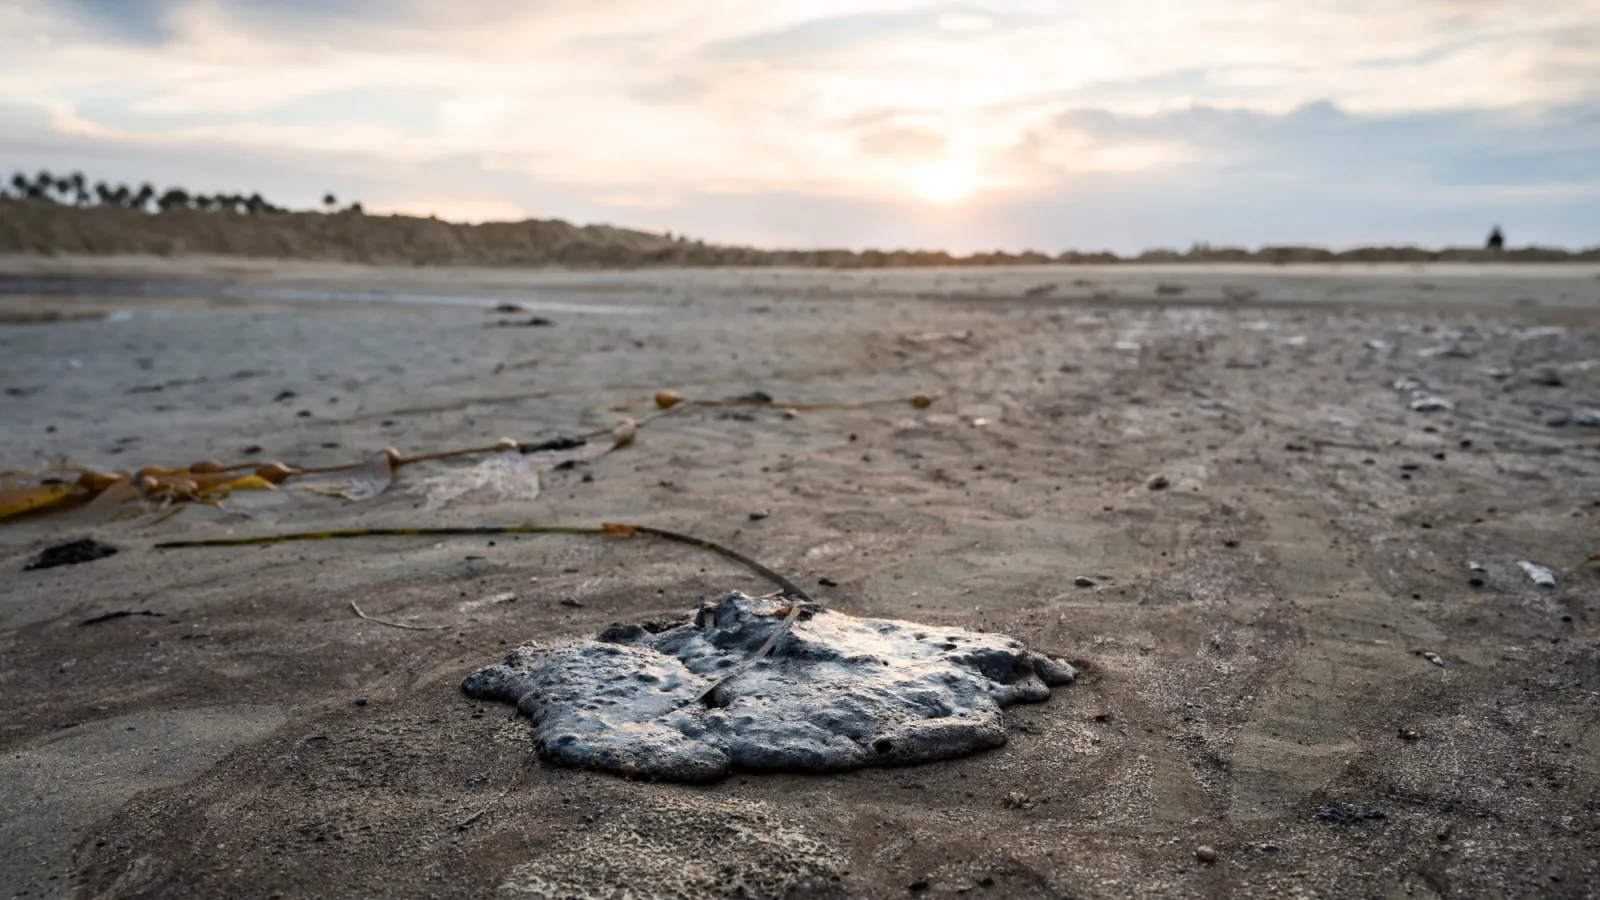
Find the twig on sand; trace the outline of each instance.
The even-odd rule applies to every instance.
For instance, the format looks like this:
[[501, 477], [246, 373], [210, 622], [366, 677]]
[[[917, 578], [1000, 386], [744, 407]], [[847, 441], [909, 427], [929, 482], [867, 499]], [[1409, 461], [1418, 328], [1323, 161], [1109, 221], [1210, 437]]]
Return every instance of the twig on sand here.
[[[787, 577], [743, 553], [712, 541], [686, 534], [645, 525], [622, 523], [603, 523], [598, 526], [536, 525], [464, 527], [360, 529], [294, 533], [253, 537], [210, 539], [157, 543], [157, 549], [232, 546], [368, 537], [425, 536], [458, 536], [548, 534], [597, 535], [619, 538], [647, 535], [708, 550], [740, 564], [775, 583], [791, 603], [784, 620], [752, 657], [731, 670], [700, 692], [689, 703], [699, 703], [728, 681], [746, 671], [770, 653], [801, 616], [803, 603], [813, 602], [807, 593]], [[429, 631], [433, 628], [385, 621], [366, 616], [352, 599], [351, 606], [361, 618], [398, 628]]]
[[431, 537], [543, 534], [597, 535], [618, 538], [647, 535], [708, 550], [740, 564], [775, 583], [790, 597], [803, 601], [811, 599], [802, 589], [780, 573], [733, 549], [709, 540], [652, 526], [622, 523], [603, 523], [598, 526], [539, 525], [533, 524], [501, 526], [354, 529], [291, 533], [250, 537], [206, 539], [156, 543], [155, 549], [260, 545], [276, 543], [378, 537], [426, 536]]
[[138, 610], [122, 609], [102, 614], [82, 621], [79, 626], [91, 625], [123, 617], [141, 616], [161, 617], [165, 614], [151, 610]]
[[396, 628], [422, 631], [437, 630], [445, 626], [424, 626], [414, 625], [377, 618], [369, 615], [362, 611], [353, 598], [349, 604], [359, 618], [379, 624]]

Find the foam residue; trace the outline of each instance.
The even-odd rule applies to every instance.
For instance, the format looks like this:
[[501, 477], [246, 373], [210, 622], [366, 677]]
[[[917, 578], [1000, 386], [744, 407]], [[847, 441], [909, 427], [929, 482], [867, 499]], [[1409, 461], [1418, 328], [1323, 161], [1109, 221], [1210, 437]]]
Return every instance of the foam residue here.
[[537, 750], [550, 761], [632, 775], [684, 781], [714, 780], [736, 769], [822, 771], [947, 759], [1006, 743], [1000, 710], [1011, 703], [1047, 700], [1051, 686], [1072, 682], [1075, 670], [1006, 636], [895, 620], [861, 619], [809, 604], [767, 657], [722, 683], [699, 703], [694, 698], [752, 657], [782, 625], [789, 601], [778, 598], [754, 598], [736, 592], [717, 605], [702, 607], [691, 621], [653, 632], [640, 625], [615, 625], [591, 640], [540, 647], [529, 642], [510, 651], [504, 662], [475, 672], [463, 684], [468, 694], [512, 702], [533, 720]]

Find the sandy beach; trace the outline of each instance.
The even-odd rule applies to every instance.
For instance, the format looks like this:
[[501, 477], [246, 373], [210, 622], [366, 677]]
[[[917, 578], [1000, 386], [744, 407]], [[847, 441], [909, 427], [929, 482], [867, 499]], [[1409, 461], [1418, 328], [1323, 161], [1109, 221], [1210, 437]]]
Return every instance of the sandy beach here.
[[[692, 409], [641, 428], [634, 446], [541, 474], [537, 500], [474, 494], [430, 510], [416, 485], [471, 463], [422, 463], [366, 502], [294, 494], [117, 521], [54, 513], [0, 525], [0, 895], [22, 897], [693, 897], [1440, 897], [1600, 897], [1600, 572], [1587, 561], [1600, 547], [1600, 264], [1021, 266], [990, 270], [677, 269], [604, 271], [383, 267], [222, 257], [3, 257], [0, 267], [0, 470], [74, 461], [113, 468], [279, 459], [310, 467], [352, 462], [390, 445], [411, 453], [588, 431], [647, 414], [659, 389], [710, 400], [761, 392], [797, 405], [929, 394], [933, 405], [808, 412]], [[649, 783], [540, 763], [513, 708], [466, 697], [461, 680], [522, 641], [559, 642], [767, 585], [722, 559], [670, 544], [569, 537], [397, 538], [157, 551], [155, 542], [321, 529], [634, 521], [706, 536], [761, 559], [837, 611], [1007, 633], [1084, 671], [1045, 702], [1007, 710], [1007, 746], [951, 762], [823, 775], [741, 775], [707, 786]], [[88, 535], [121, 549], [105, 560], [24, 572], [45, 546]], [[1521, 562], [1551, 569], [1555, 587], [1537, 586]]]

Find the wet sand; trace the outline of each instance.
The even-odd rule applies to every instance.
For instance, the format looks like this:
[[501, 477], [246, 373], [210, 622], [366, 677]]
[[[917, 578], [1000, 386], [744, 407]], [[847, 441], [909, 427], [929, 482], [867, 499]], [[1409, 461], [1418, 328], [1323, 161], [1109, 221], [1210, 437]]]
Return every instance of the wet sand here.
[[[934, 405], [806, 414], [696, 410], [645, 427], [635, 446], [544, 477], [537, 502], [472, 498], [427, 512], [409, 485], [451, 466], [431, 463], [366, 503], [300, 497], [250, 517], [197, 507], [165, 521], [82, 522], [47, 516], [0, 527], [0, 883], [14, 896], [614, 896], [627, 883], [640, 897], [744, 889], [747, 896], [1593, 896], [1600, 825], [1600, 575], [1584, 561], [1600, 549], [1600, 429], [1580, 424], [1600, 403], [1600, 266], [1099, 267], [897, 272], [738, 270], [591, 272], [382, 268], [209, 259], [6, 259], [0, 274], [121, 277], [223, 285], [180, 296], [0, 295], [0, 312], [106, 316], [0, 328], [0, 468], [71, 459], [117, 467], [255, 458], [332, 465], [392, 444], [411, 452], [604, 428], [620, 416], [606, 407], [665, 388], [713, 399], [759, 390], [798, 403], [937, 393]], [[635, 782], [531, 761], [528, 723], [460, 692], [461, 679], [521, 641], [588, 637], [607, 625], [679, 613], [731, 590], [766, 590], [751, 574], [675, 545], [562, 537], [363, 540], [217, 550], [151, 550], [160, 541], [323, 527], [641, 521], [721, 540], [788, 574], [833, 610], [1004, 632], [1083, 668], [1086, 678], [1006, 713], [1007, 746], [953, 762], [829, 775], [741, 775], [707, 787]], [[90, 534], [123, 551], [79, 566], [24, 573], [24, 562], [53, 541]], [[370, 615], [439, 629], [405, 631], [355, 617], [351, 599]], [[1517, 562], [1549, 566], [1558, 586], [1537, 588]], [[379, 290], [435, 296], [404, 303], [350, 297]], [[117, 608], [161, 612], [80, 625]], [[497, 327], [538, 313], [549, 327]], [[1435, 395], [1452, 408], [1413, 411]]]

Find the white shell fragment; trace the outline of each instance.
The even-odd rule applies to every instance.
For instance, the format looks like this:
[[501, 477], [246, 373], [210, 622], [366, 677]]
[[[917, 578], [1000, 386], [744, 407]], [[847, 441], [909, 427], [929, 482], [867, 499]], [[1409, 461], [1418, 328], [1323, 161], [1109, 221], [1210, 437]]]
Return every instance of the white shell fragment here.
[[1527, 561], [1518, 561], [1517, 565], [1529, 576], [1536, 585], [1542, 588], [1554, 588], [1557, 584], [1554, 572], [1549, 568]]

